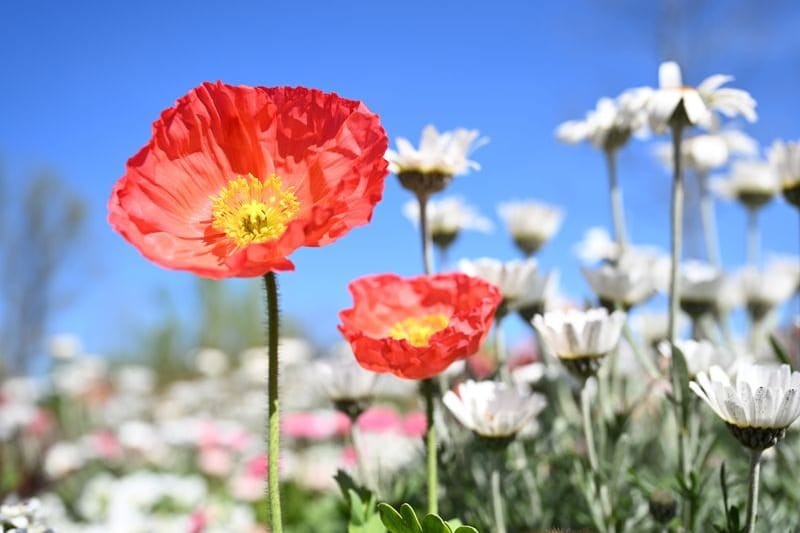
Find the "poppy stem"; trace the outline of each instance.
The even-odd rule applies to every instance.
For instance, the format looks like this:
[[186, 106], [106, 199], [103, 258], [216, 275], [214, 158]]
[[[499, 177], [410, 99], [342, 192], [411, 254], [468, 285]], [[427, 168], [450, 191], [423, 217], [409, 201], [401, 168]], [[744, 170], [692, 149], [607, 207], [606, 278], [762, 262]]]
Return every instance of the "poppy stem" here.
[[615, 238], [620, 251], [625, 247], [627, 240], [625, 225], [623, 202], [622, 192], [618, 183], [616, 157], [616, 149], [606, 149], [605, 152], [609, 181], [609, 188], [612, 218]]
[[435, 385], [433, 380], [430, 378], [423, 380], [422, 385], [426, 408], [426, 419], [427, 427], [426, 434], [427, 454], [428, 514], [438, 514], [438, 497], [437, 460], [437, 449], [434, 416], [434, 395]]
[[272, 533], [282, 533], [282, 520], [279, 477], [279, 457], [280, 435], [279, 408], [278, 369], [279, 317], [278, 294], [276, 277], [273, 272], [269, 272], [264, 275], [264, 280], [267, 308], [268, 330], [268, 494], [270, 510], [270, 525]]
[[753, 533], [755, 530], [755, 526], [757, 515], [757, 509], [759, 486], [761, 450], [750, 450], [750, 465], [748, 491], [747, 511], [746, 516], [747, 533]]

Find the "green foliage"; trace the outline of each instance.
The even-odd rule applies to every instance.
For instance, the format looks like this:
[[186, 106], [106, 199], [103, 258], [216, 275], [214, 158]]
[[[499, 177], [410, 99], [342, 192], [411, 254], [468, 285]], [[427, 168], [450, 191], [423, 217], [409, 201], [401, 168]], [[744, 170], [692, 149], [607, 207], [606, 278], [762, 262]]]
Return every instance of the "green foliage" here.
[[456, 521], [446, 522], [436, 514], [429, 514], [425, 516], [421, 523], [413, 509], [409, 504], [405, 503], [400, 507], [399, 511], [390, 505], [385, 503], [379, 503], [378, 508], [382, 522], [391, 533], [478, 533], [478, 530], [470, 526], [459, 525], [460, 523]]
[[367, 489], [356, 484], [352, 477], [342, 470], [339, 470], [334, 478], [343, 494], [349, 516], [347, 533], [385, 533], [386, 530], [376, 509], [375, 496]]

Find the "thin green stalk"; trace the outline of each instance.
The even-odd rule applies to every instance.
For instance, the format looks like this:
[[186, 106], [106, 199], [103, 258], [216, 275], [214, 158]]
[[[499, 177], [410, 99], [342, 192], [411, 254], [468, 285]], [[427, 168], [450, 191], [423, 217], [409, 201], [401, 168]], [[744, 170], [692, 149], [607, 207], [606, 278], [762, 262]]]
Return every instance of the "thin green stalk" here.
[[709, 187], [708, 180], [708, 174], [705, 172], [698, 172], [698, 177], [701, 192], [700, 201], [700, 206], [701, 222], [706, 253], [709, 263], [716, 267], [720, 267], [720, 256], [718, 236], [714, 206], [714, 200]]
[[506, 533], [505, 518], [503, 508], [503, 502], [501, 490], [501, 486], [500, 465], [501, 461], [497, 461], [497, 463], [492, 470], [491, 475], [491, 486], [493, 509], [496, 531], [496, 533]]
[[747, 528], [746, 533], [754, 533], [757, 516], [757, 512], [759, 485], [761, 450], [750, 450], [750, 468], [749, 473], [748, 496], [746, 519]]
[[434, 391], [435, 387], [432, 379], [425, 379], [422, 384], [423, 392], [425, 399], [427, 427], [426, 434], [427, 456], [427, 481], [428, 513], [433, 514], [438, 513], [438, 497], [437, 493], [438, 489], [437, 470], [437, 452], [436, 437], [434, 417]]
[[755, 267], [758, 263], [760, 243], [760, 238], [758, 224], [758, 208], [747, 208], [747, 261], [748, 265]]
[[[434, 392], [435, 387], [432, 379], [427, 379], [422, 381], [422, 387], [425, 400], [427, 425], [426, 436], [427, 458], [427, 481], [428, 509], [429, 513], [436, 514], [438, 510], [437, 450], [434, 413], [435, 415]], [[418, 194], [423, 259], [424, 273], [430, 276], [433, 272], [433, 267], [431, 250], [432, 244], [427, 218], [427, 195]]]
[[270, 509], [270, 525], [272, 533], [282, 533], [282, 517], [280, 496], [279, 463], [280, 434], [278, 372], [279, 312], [277, 282], [274, 272], [269, 272], [264, 275], [264, 279], [267, 307], [268, 331], [268, 494]]
[[605, 485], [604, 477], [601, 471], [591, 421], [591, 401], [589, 391], [585, 383], [581, 390], [581, 410], [583, 425], [584, 436], [586, 441], [587, 453], [592, 471], [597, 485], [600, 498], [600, 502], [603, 515], [604, 525], [611, 515], [611, 506], [608, 491]]
[[670, 272], [669, 295], [668, 340], [672, 346], [675, 340], [677, 329], [678, 307], [680, 296], [679, 278], [678, 274], [681, 255], [683, 224], [683, 203], [684, 199], [681, 144], [683, 129], [683, 124], [677, 123], [672, 126], [673, 158], [674, 172], [672, 190], [671, 213], [671, 261]]
[[612, 219], [614, 229], [615, 239], [621, 249], [627, 244], [627, 238], [625, 226], [622, 192], [619, 186], [617, 176], [616, 153], [616, 149], [605, 149], [605, 153], [607, 165], [609, 181], [609, 188]]
[[[678, 307], [680, 299], [679, 266], [682, 253], [683, 213], [683, 203], [684, 199], [681, 143], [683, 131], [683, 123], [676, 121], [672, 126], [673, 156], [674, 174], [672, 192], [671, 217], [671, 258], [669, 292], [668, 341], [672, 347], [675, 343], [677, 332]], [[678, 427], [678, 447], [679, 461], [682, 475], [687, 479], [689, 471], [685, 427]], [[674, 370], [673, 372], [673, 386], [679, 387]]]
[[432, 242], [429, 228], [428, 227], [427, 213], [428, 197], [424, 194], [419, 194], [418, 196], [420, 223], [421, 239], [423, 258], [424, 274], [429, 275], [434, 272], [432, 256]]

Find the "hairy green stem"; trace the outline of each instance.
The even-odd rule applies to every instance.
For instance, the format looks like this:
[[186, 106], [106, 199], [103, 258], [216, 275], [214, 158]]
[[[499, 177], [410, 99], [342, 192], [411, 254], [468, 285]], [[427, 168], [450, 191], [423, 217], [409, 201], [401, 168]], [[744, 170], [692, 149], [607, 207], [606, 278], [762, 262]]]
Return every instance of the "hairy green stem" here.
[[427, 481], [428, 513], [433, 514], [438, 513], [438, 502], [437, 455], [437, 449], [434, 416], [434, 394], [435, 386], [433, 380], [429, 378], [423, 381], [422, 385], [425, 401], [427, 426], [426, 433], [427, 459]]
[[282, 533], [282, 518], [280, 494], [279, 469], [279, 459], [280, 437], [278, 372], [279, 315], [278, 294], [276, 277], [273, 272], [269, 272], [264, 275], [264, 279], [267, 307], [268, 331], [268, 494], [270, 510], [270, 525], [272, 533]]
[[606, 149], [605, 152], [609, 181], [609, 189], [612, 219], [614, 229], [615, 239], [620, 248], [624, 248], [627, 242], [622, 193], [618, 183], [617, 175], [616, 154], [616, 149]]
[[748, 495], [747, 510], [746, 517], [747, 533], [754, 533], [757, 516], [757, 512], [759, 485], [761, 450], [750, 450], [750, 467], [749, 472]]

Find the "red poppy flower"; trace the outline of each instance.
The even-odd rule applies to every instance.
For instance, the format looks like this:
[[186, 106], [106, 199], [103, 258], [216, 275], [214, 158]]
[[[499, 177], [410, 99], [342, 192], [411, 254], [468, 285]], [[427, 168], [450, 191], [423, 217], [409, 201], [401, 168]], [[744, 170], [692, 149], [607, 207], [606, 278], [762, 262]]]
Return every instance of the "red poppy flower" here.
[[384, 155], [389, 143], [377, 115], [370, 112], [362, 103], [312, 89], [252, 87], [205, 83], [183, 96], [154, 123], [151, 141], [128, 161], [125, 174], [114, 187], [108, 207], [110, 224], [149, 259], [162, 266], [187, 271], [213, 278], [257, 276], [273, 271], [294, 269], [287, 256], [300, 246], [320, 246], [333, 242], [352, 228], [369, 222], [375, 204], [381, 199], [387, 167]]
[[491, 327], [495, 311], [502, 298], [497, 288], [480, 279], [457, 273], [451, 273], [406, 279], [391, 274], [363, 277], [348, 285], [354, 300], [354, 307], [340, 312], [340, 330], [349, 342], [360, 365], [371, 371], [386, 373], [409, 379], [425, 379], [439, 374], [453, 362], [476, 353]]

